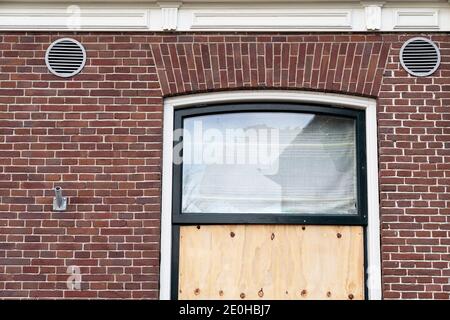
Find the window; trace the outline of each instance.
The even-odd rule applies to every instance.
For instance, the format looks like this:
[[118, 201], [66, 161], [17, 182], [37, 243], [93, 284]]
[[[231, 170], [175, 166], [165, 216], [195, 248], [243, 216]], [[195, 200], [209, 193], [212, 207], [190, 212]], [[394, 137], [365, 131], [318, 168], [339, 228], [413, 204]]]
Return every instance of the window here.
[[235, 104], [186, 109], [175, 111], [175, 117], [173, 215], [174, 222], [216, 223], [222, 221], [233, 221], [237, 223], [268, 223], [272, 222], [305, 223], [364, 224], [366, 220], [364, 184], [365, 178], [364, 134], [364, 113], [360, 111], [309, 105], [277, 104]]

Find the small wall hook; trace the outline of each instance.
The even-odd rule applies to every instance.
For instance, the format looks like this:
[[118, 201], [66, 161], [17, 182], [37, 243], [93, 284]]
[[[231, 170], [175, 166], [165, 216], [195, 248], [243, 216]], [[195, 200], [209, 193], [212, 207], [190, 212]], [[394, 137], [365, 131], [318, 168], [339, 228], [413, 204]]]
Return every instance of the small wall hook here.
[[56, 186], [54, 189], [55, 193], [55, 197], [53, 199], [53, 210], [56, 211], [64, 211], [67, 209], [67, 205], [68, 201], [67, 197], [63, 197], [62, 194], [62, 189], [60, 186]]

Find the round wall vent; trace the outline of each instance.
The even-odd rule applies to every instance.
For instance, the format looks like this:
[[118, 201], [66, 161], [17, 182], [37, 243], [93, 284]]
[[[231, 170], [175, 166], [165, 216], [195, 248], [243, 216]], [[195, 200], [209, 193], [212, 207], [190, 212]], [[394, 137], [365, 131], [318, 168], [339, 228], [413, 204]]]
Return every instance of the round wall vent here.
[[409, 73], [414, 76], [421, 77], [428, 76], [436, 71], [440, 64], [440, 52], [438, 47], [431, 41], [425, 38], [417, 37], [418, 38], [413, 38], [404, 43], [400, 52], [400, 61], [403, 68]]
[[50, 72], [59, 77], [70, 77], [79, 73], [83, 68], [86, 62], [86, 52], [82, 44], [75, 40], [70, 38], [63, 38], [55, 41], [50, 45], [46, 52], [45, 59], [46, 64]]

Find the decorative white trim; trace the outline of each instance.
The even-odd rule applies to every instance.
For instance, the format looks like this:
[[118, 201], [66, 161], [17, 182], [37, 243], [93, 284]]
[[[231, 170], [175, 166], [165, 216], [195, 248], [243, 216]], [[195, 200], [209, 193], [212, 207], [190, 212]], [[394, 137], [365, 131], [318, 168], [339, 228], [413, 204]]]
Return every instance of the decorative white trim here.
[[193, 21], [191, 29], [224, 29], [229, 30], [236, 29], [240, 30], [245, 29], [301, 29], [309, 30], [313, 29], [320, 30], [324, 29], [347, 30], [352, 30], [351, 10], [304, 10], [296, 12], [292, 12], [293, 10], [275, 13], [271, 12], [256, 12], [252, 11], [235, 13], [237, 12], [231, 10], [227, 12], [222, 11], [214, 12], [193, 12]]
[[165, 31], [172, 31], [177, 29], [178, 21], [178, 9], [181, 5], [181, 2], [159, 2], [158, 4], [160, 5], [161, 9], [162, 25], [161, 29]]
[[378, 157], [377, 136], [376, 101], [372, 99], [338, 94], [280, 90], [256, 90], [250, 91], [245, 90], [241, 91], [196, 94], [164, 99], [163, 157], [162, 195], [161, 230], [161, 254], [160, 277], [160, 299], [166, 300], [170, 299], [171, 277], [171, 238], [172, 172], [173, 116], [175, 109], [202, 105], [213, 103], [247, 102], [252, 101], [276, 101], [302, 103], [306, 102], [327, 104], [332, 106], [352, 108], [365, 110], [366, 118], [367, 191], [368, 195], [368, 220], [367, 243], [368, 271], [368, 298], [372, 300], [378, 300], [382, 298], [381, 275], [380, 238], [380, 228], [378, 188]]
[[7, 9], [0, 7], [0, 30], [101, 30], [105, 29], [116, 30], [148, 30], [147, 24], [148, 16], [148, 10], [122, 9], [110, 9], [104, 8], [101, 10], [95, 8], [81, 9], [77, 6], [69, 6], [66, 8], [59, 8]]
[[248, 0], [244, 1], [230, 0], [188, 0], [178, 1], [152, 0], [133, 2], [122, 0], [77, 0], [73, 2], [67, 0], [17, 1], [0, 2], [0, 30], [57, 30], [128, 31], [255, 31], [265, 30], [270, 31], [374, 31], [431, 30], [450, 31], [450, 3], [444, 0], [400, 1], [389, 0], [379, 1], [338, 0], [318, 1], [288, 1]]
[[363, 2], [361, 3], [364, 7], [365, 11], [365, 15], [366, 29], [369, 30], [380, 30], [382, 26], [382, 8], [384, 4], [384, 2], [377, 3], [367, 2]]
[[395, 18], [394, 29], [397, 30], [401, 29], [406, 30], [414, 29], [419, 30], [440, 30], [439, 19], [439, 9], [425, 9], [421, 8], [419, 9], [403, 9], [395, 11]]

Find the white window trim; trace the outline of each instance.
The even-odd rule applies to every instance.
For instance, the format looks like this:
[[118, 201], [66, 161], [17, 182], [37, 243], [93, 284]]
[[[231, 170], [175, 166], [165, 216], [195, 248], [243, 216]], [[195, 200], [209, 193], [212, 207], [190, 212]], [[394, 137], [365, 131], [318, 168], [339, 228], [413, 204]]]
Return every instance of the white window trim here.
[[378, 156], [377, 139], [376, 100], [367, 98], [338, 94], [281, 90], [244, 90], [240, 91], [195, 94], [177, 97], [172, 97], [164, 99], [163, 156], [162, 194], [161, 231], [161, 253], [160, 276], [160, 299], [166, 300], [170, 299], [171, 279], [172, 223], [171, 219], [172, 191], [173, 121], [175, 109], [215, 103], [248, 102], [260, 102], [269, 101], [303, 103], [307, 102], [314, 103], [322, 103], [331, 106], [343, 107], [364, 110], [366, 117], [366, 136], [368, 223], [367, 233], [368, 293], [368, 298], [372, 300], [379, 300], [382, 296], [381, 282], [380, 231], [378, 179]]

